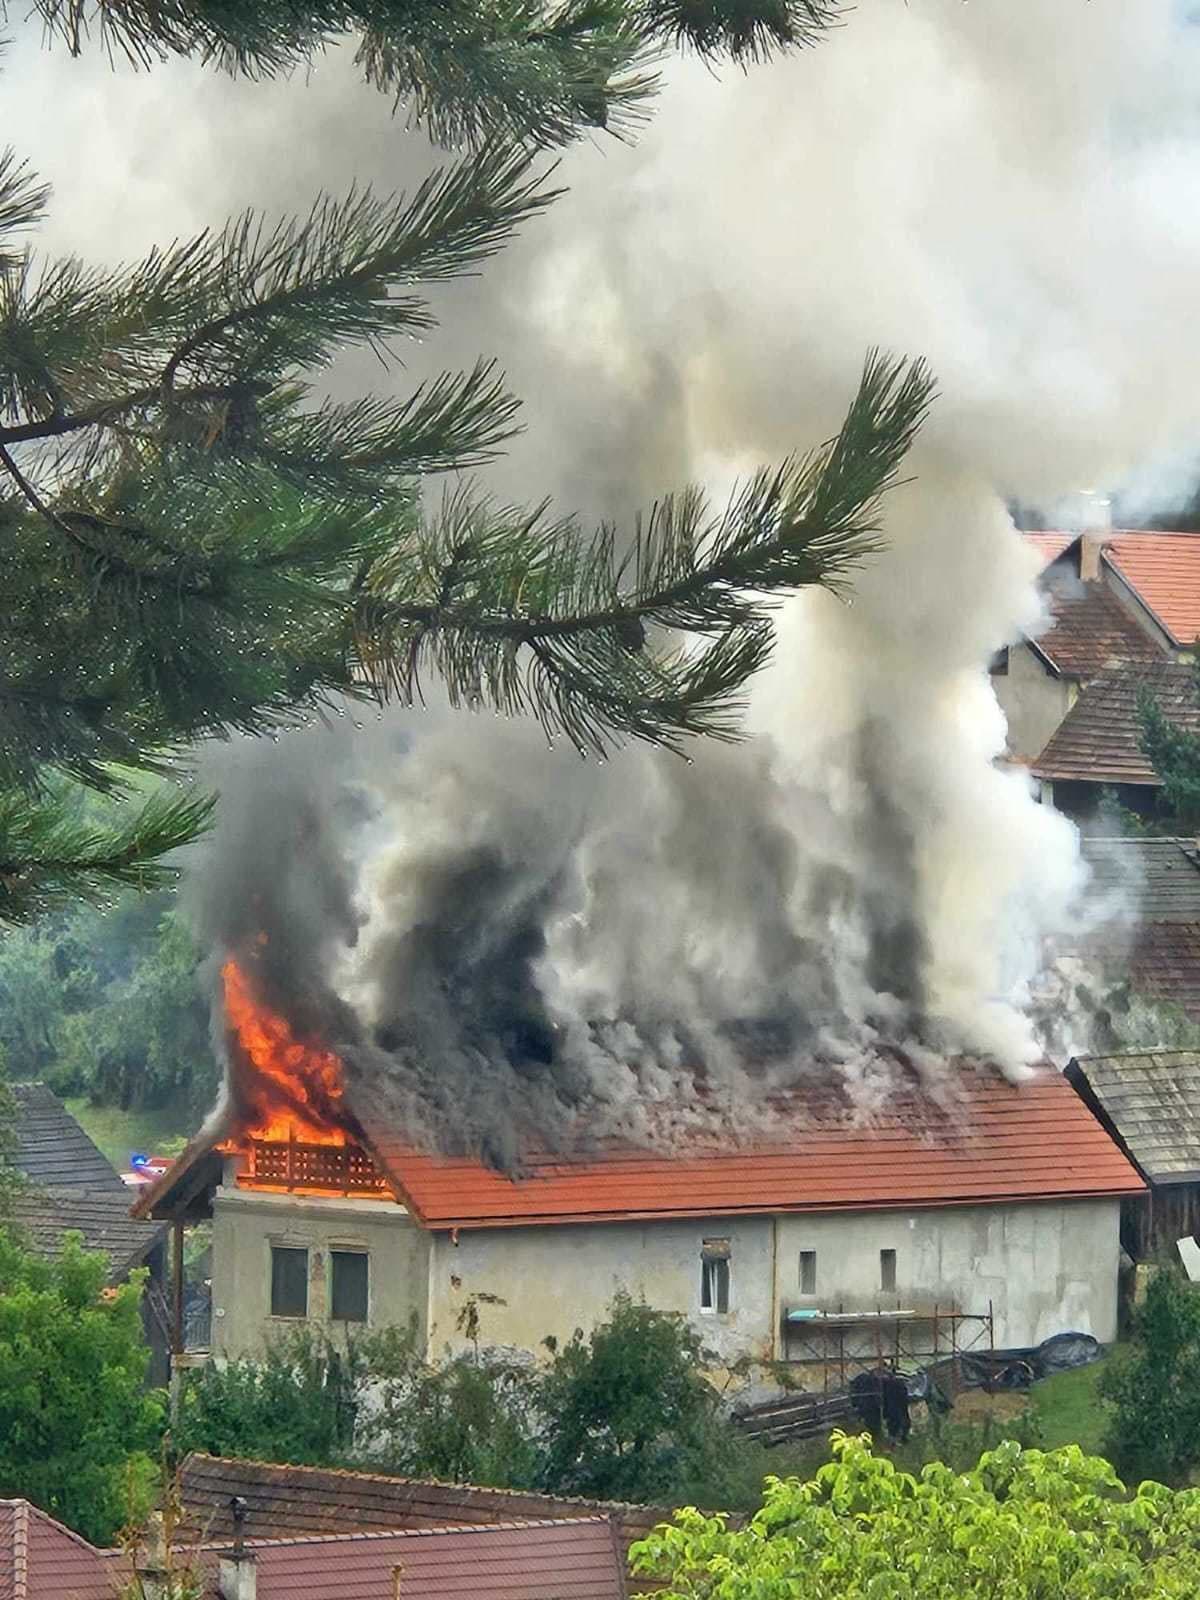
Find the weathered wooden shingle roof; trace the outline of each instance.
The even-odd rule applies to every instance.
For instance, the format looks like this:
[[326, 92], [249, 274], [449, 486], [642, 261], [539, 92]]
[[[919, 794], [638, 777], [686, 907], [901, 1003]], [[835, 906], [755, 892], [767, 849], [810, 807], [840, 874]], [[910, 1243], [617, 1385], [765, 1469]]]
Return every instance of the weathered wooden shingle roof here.
[[135, 1267], [141, 1264], [167, 1233], [167, 1224], [136, 1220], [129, 1215], [131, 1196], [123, 1184], [120, 1192], [64, 1190], [49, 1190], [31, 1186], [18, 1191], [13, 1200], [13, 1218], [37, 1253], [52, 1260], [60, 1254], [65, 1233], [75, 1231], [81, 1234], [85, 1249], [105, 1253], [110, 1261], [110, 1281], [119, 1282]]
[[1158, 787], [1161, 781], [1142, 751], [1137, 710], [1139, 690], [1147, 688], [1171, 722], [1191, 733], [1200, 733], [1200, 706], [1197, 702], [1194, 669], [1189, 663], [1164, 660], [1119, 667], [1105, 672], [1086, 685], [1031, 767], [1035, 775], [1048, 780], [1131, 784]]
[[1200, 1051], [1165, 1050], [1073, 1058], [1065, 1075], [1114, 1132], [1145, 1176], [1153, 1183], [1200, 1182]]
[[1160, 923], [1192, 924], [1200, 921], [1200, 853], [1192, 839], [1085, 835], [1080, 839], [1080, 850], [1097, 892], [1123, 896], [1140, 919]]
[[118, 1173], [55, 1094], [42, 1083], [19, 1083], [12, 1085], [15, 1108], [15, 1163], [33, 1182], [52, 1189], [106, 1190], [128, 1197], [128, 1192]]

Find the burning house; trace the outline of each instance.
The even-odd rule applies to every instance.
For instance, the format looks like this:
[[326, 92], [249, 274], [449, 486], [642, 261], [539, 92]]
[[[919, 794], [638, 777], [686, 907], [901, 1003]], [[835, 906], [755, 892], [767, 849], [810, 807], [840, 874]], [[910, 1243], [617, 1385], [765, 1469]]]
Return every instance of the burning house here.
[[223, 981], [236, 1073], [225, 1113], [137, 1203], [137, 1213], [177, 1225], [206, 1216], [213, 1220], [213, 1352], [220, 1356], [254, 1354], [277, 1331], [306, 1322], [326, 1329], [414, 1322], [430, 1356], [464, 1343], [462, 1311], [471, 1299], [483, 1304], [486, 1342], [532, 1351], [600, 1320], [619, 1289], [687, 1316], [719, 1358], [789, 1359], [819, 1331], [856, 1350], [898, 1338], [898, 1324], [953, 1330], [957, 1319], [975, 1319], [996, 1345], [1030, 1345], [1068, 1326], [1107, 1340], [1115, 1336], [1120, 1207], [1144, 1185], [1125, 1155], [1060, 1074], [1047, 1069], [1018, 1084], [970, 1062], [932, 1086], [898, 1060], [888, 1094], [868, 1113], [825, 1075], [777, 1097], [770, 1130], [741, 1142], [699, 1137], [666, 1150], [606, 1138], [570, 1152], [525, 1149], [509, 1171], [472, 1156], [421, 1150], [328, 1049], [299, 1039], [286, 1019], [256, 1000], [252, 975], [229, 963]]

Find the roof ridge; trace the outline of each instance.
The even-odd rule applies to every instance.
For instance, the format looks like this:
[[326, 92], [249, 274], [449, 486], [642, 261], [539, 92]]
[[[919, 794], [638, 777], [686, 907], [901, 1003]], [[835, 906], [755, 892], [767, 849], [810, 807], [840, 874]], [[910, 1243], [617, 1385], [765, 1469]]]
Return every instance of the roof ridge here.
[[[609, 1526], [612, 1520], [609, 1516], [593, 1516], [519, 1519], [488, 1523], [456, 1524], [430, 1528], [371, 1529], [339, 1533], [294, 1534], [267, 1539], [246, 1538], [245, 1545], [248, 1550], [272, 1550], [282, 1546], [328, 1544], [419, 1538], [436, 1538], [449, 1534], [482, 1534], [530, 1529], [569, 1528], [580, 1526]], [[199, 1548], [206, 1550], [228, 1549], [228, 1539], [207, 1542]]]
[[28, 1569], [29, 1515], [30, 1505], [28, 1501], [18, 1500], [14, 1504], [12, 1549], [13, 1575], [13, 1600], [25, 1600], [28, 1593]]
[[186, 1472], [189, 1462], [208, 1462], [282, 1472], [288, 1474], [305, 1473], [398, 1485], [441, 1488], [500, 1497], [523, 1496], [555, 1504], [609, 1507], [619, 1510], [652, 1511], [664, 1508], [644, 1503], [555, 1494], [533, 1489], [518, 1489], [452, 1481], [429, 1477], [410, 1477], [402, 1475], [368, 1472], [361, 1469], [256, 1461], [245, 1458], [219, 1456], [197, 1451], [189, 1454], [184, 1460], [182, 1471]]

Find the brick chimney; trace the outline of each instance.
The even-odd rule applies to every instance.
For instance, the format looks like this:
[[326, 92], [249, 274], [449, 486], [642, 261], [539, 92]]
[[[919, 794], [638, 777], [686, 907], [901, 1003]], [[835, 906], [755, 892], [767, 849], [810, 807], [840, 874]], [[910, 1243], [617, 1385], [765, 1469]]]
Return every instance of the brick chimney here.
[[218, 1593], [221, 1600], [256, 1600], [256, 1579], [255, 1554], [245, 1548], [244, 1535], [248, 1504], [242, 1496], [233, 1496], [229, 1502], [234, 1524], [234, 1541], [231, 1549], [220, 1553], [218, 1568]]
[[1105, 541], [1112, 531], [1112, 516], [1111, 503], [1109, 499], [1091, 490], [1083, 490], [1080, 495], [1082, 513], [1079, 525], [1082, 530], [1079, 561], [1079, 575], [1082, 582], [1094, 582], [1100, 577], [1100, 557]]

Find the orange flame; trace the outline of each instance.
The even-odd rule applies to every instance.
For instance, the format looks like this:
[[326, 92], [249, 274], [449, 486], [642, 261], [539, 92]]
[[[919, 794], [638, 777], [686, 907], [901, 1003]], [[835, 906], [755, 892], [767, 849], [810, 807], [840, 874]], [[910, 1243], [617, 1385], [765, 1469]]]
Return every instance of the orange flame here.
[[290, 1139], [309, 1144], [344, 1145], [349, 1142], [339, 1114], [343, 1092], [343, 1067], [337, 1054], [299, 1042], [287, 1020], [260, 1002], [254, 994], [249, 976], [230, 958], [221, 969], [226, 1014], [246, 1069], [239, 1075], [246, 1112], [246, 1124], [237, 1130], [240, 1138], [285, 1142]]

